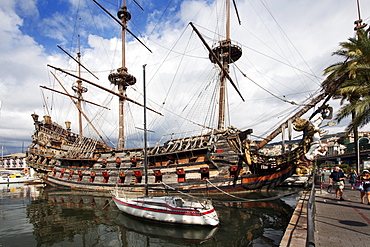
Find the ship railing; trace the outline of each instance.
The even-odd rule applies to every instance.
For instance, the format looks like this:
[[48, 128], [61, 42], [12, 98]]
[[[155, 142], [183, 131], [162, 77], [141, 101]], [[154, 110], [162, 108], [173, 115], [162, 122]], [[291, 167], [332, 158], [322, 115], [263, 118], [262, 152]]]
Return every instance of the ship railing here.
[[164, 154], [179, 151], [190, 151], [205, 148], [203, 147], [209, 146], [214, 139], [214, 137], [207, 135], [205, 136], [199, 136], [187, 138], [173, 140], [167, 141], [162, 147], [158, 142], [155, 147], [151, 149], [150, 154], [154, 155], [159, 154]]
[[80, 136], [78, 137], [73, 145], [71, 150], [69, 150], [67, 155], [71, 157], [81, 157], [88, 158], [92, 157], [94, 151], [97, 143], [98, 143], [98, 141], [93, 139]]
[[40, 126], [40, 129], [41, 131], [54, 136], [55, 139], [55, 137], [62, 138], [66, 138], [67, 136], [67, 140], [72, 141], [80, 135], [73, 133], [69, 132], [62, 128], [58, 126], [54, 125], [53, 124], [52, 129], [48, 127], [44, 126]]
[[62, 135], [56, 131], [51, 129], [44, 126], [40, 126], [40, 130], [46, 133], [51, 134], [53, 134]]

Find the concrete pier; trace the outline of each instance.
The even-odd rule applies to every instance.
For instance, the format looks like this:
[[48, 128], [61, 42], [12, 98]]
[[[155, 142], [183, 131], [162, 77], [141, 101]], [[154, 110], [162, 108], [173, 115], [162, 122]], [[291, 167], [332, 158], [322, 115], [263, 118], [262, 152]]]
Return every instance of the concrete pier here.
[[[340, 201], [335, 198], [335, 191], [327, 191], [327, 184], [325, 184], [325, 188], [321, 189], [319, 185], [315, 185], [315, 202], [314, 227], [315, 243], [309, 246], [336, 247], [361, 247], [370, 246], [370, 206], [365, 198], [365, 204], [361, 204], [360, 193], [358, 190], [351, 190], [347, 180], [345, 186], [343, 196], [346, 201]], [[303, 194], [295, 210], [281, 242], [279, 246], [306, 246], [307, 232], [307, 208], [309, 192]]]

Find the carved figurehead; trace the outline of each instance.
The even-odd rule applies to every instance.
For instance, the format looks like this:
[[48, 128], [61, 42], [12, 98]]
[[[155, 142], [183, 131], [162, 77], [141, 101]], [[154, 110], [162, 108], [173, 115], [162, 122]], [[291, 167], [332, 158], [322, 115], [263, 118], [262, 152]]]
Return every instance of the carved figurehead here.
[[[327, 147], [321, 144], [321, 138], [326, 135], [329, 131], [321, 129], [320, 127], [324, 119], [331, 119], [332, 115], [333, 109], [327, 105], [324, 105], [319, 108], [310, 116], [309, 120], [297, 120], [294, 127], [297, 131], [298, 128], [300, 130], [305, 129], [306, 133], [304, 134], [312, 135], [311, 139], [309, 149], [300, 159], [300, 163], [297, 168], [297, 174], [302, 174], [302, 170], [305, 173], [309, 173], [306, 168], [310, 167], [312, 162], [316, 156], [322, 156], [326, 155]], [[297, 127], [295, 126], [297, 122]]]

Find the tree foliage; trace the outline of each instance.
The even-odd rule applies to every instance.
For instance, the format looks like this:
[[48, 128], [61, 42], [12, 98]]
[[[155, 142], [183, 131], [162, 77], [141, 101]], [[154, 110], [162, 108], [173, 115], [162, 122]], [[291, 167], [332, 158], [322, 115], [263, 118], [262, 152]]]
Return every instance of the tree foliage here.
[[340, 43], [341, 49], [340, 49], [332, 54], [343, 57], [344, 62], [339, 62], [327, 67], [324, 71], [327, 76], [322, 85], [325, 90], [335, 98], [341, 99], [341, 107], [337, 113], [336, 118], [339, 122], [349, 116], [353, 116], [352, 121], [347, 128], [348, 133], [356, 128], [364, 126], [370, 122], [370, 41], [369, 34], [370, 28], [366, 29], [358, 29], [356, 37], [350, 38], [345, 42]]

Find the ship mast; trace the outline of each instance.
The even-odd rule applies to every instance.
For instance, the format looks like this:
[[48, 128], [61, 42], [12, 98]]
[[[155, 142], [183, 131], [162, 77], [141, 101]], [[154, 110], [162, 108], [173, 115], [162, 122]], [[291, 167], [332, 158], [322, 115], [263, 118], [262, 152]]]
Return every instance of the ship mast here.
[[[82, 87], [82, 82], [79, 78], [76, 82], [77, 82], [77, 87], [72, 87], [72, 89], [76, 92], [78, 100], [77, 103], [77, 107], [78, 109], [82, 109], [81, 104], [83, 98], [82, 93], [86, 92], [87, 90], [86, 88]], [[78, 60], [78, 77], [81, 77], [81, 60], [80, 43], [80, 39], [78, 39], [79, 44], [78, 45], [77, 62]], [[79, 130], [79, 134], [81, 137], [83, 133], [82, 126], [82, 115], [81, 111], [78, 111], [78, 118]], [[78, 38], [80, 38], [79, 35]]]
[[[77, 88], [78, 88], [77, 92], [78, 102], [77, 101], [78, 107], [79, 109], [83, 109], [81, 107], [82, 89], [82, 82], [81, 80], [77, 80]], [[80, 111], [78, 111], [78, 115], [79, 131], [79, 135], [82, 136], [82, 115]], [[79, 63], [81, 62], [81, 56], [80, 49], [77, 54], [77, 58]], [[78, 65], [78, 76], [81, 77], [81, 67], [82, 66]]]
[[[118, 18], [121, 20], [122, 32], [122, 59], [121, 68], [117, 68], [117, 73], [111, 73], [108, 78], [111, 83], [117, 85], [119, 94], [126, 96], [126, 91], [127, 87], [136, 84], [136, 78], [128, 73], [127, 71], [125, 59], [125, 41], [126, 35], [127, 23], [131, 18], [131, 14], [127, 11], [126, 0], [124, 0], [124, 5], [120, 9], [117, 14]], [[124, 108], [125, 98], [121, 97], [119, 99], [119, 120], [118, 122], [119, 126], [118, 145], [118, 149], [123, 149], [125, 140], [124, 139]]]
[[[219, 41], [219, 45], [213, 48], [212, 50], [215, 55], [219, 61], [221, 61], [223, 68], [220, 73], [220, 81], [219, 100], [218, 123], [217, 129], [225, 129], [225, 119], [226, 97], [226, 83], [227, 75], [225, 74], [229, 72], [229, 64], [235, 62], [241, 57], [242, 53], [242, 49], [238, 46], [231, 43], [230, 34], [230, 0], [226, 0], [226, 40]], [[217, 63], [216, 59], [210, 53], [209, 57], [212, 63]]]

